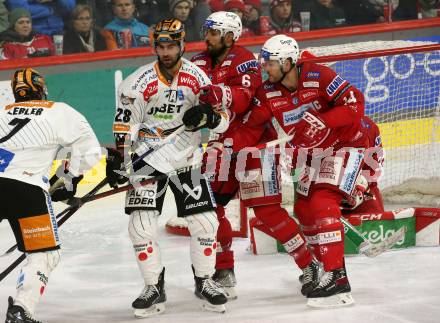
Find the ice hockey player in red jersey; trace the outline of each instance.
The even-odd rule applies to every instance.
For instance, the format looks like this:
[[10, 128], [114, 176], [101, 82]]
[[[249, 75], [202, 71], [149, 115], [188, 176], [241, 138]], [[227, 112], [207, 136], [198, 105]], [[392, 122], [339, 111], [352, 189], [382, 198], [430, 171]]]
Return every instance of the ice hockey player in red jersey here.
[[[228, 107], [231, 121], [228, 130], [222, 135], [210, 140], [205, 158], [208, 173], [213, 174], [212, 186], [217, 204], [217, 215], [220, 223], [217, 236], [220, 247], [217, 251], [216, 273], [213, 278], [225, 288], [230, 299], [236, 298], [234, 287], [236, 283], [234, 272], [234, 257], [231, 249], [232, 239], [232, 230], [231, 225], [226, 217], [224, 208], [240, 188], [240, 196], [246, 207], [253, 207], [255, 215], [270, 229], [276, 239], [282, 242], [303, 270], [313, 265], [318, 270], [318, 262], [312, 262], [312, 255], [308, 250], [304, 238], [295, 222], [281, 206], [281, 195], [278, 168], [278, 157], [266, 153], [266, 168], [261, 162], [260, 155], [237, 160], [233, 156], [226, 157], [231, 150], [235, 148], [235, 140], [239, 144], [240, 135], [237, 127], [242, 124], [242, 119], [247, 112], [257, 87], [261, 85], [261, 71], [258, 62], [250, 51], [233, 43], [240, 37], [241, 25], [240, 19], [235, 14], [228, 12], [215, 12], [207, 18], [204, 27], [207, 50], [193, 57], [192, 61], [206, 72], [214, 84], [207, 87], [205, 96], [199, 98], [213, 105], [226, 102]], [[260, 140], [267, 141], [276, 138], [276, 131], [271, 127], [267, 127], [256, 136], [253, 144], [257, 144]], [[317, 270], [308, 270], [308, 281], [302, 288], [303, 294], [317, 282]], [[258, 180], [252, 177], [257, 174]]]
[[298, 152], [295, 159], [296, 165], [301, 167], [298, 183], [295, 211], [306, 238], [316, 258], [323, 263], [324, 269], [319, 285], [307, 294], [308, 305], [314, 307], [329, 307], [350, 305], [354, 303], [344, 264], [344, 230], [340, 220], [341, 212], [340, 207], [342, 199], [351, 196], [358, 176], [363, 166], [363, 152], [368, 146], [368, 139], [361, 126], [361, 119], [364, 113], [364, 99], [362, 93], [330, 68], [305, 61], [298, 63], [299, 49], [295, 40], [285, 35], [277, 35], [266, 41], [260, 53], [261, 63], [269, 78], [257, 91], [253, 105], [242, 132], [243, 137], [252, 136], [250, 129], [261, 127], [274, 117], [287, 135], [293, 135], [290, 145]]

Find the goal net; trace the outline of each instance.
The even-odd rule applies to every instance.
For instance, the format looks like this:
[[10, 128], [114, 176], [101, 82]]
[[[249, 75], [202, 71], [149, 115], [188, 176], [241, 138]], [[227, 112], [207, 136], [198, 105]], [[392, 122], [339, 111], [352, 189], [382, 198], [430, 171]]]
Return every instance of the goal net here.
[[[440, 121], [440, 46], [430, 42], [410, 41], [372, 41], [331, 46], [305, 48], [316, 57], [310, 60], [328, 65], [363, 92], [366, 100], [365, 114], [372, 118], [379, 126], [383, 145], [385, 150], [385, 161], [383, 175], [378, 183], [387, 201], [402, 203], [419, 203], [427, 205], [440, 205]], [[292, 211], [293, 190], [289, 174], [283, 174], [283, 198], [285, 206]], [[248, 212], [240, 211], [239, 202], [235, 201], [227, 208], [227, 214], [234, 226], [245, 222], [239, 216], [247, 216]], [[234, 229], [241, 235], [246, 231], [239, 226]]]

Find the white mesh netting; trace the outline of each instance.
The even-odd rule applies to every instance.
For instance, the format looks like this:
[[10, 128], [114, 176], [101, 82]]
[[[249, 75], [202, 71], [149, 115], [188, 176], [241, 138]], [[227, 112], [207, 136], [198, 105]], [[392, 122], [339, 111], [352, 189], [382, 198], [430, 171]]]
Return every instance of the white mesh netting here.
[[[373, 57], [367, 55], [361, 59], [347, 60], [330, 63], [331, 67], [357, 87], [364, 93], [366, 101], [366, 115], [370, 116], [379, 126], [386, 154], [384, 174], [379, 183], [386, 199], [395, 202], [418, 202], [423, 204], [440, 205], [440, 174], [438, 167], [440, 160], [440, 51], [429, 51], [427, 52], [409, 52], [404, 54]], [[348, 53], [409, 47], [431, 44], [430, 42], [410, 41], [373, 41], [306, 49], [318, 56], [325, 56]]]

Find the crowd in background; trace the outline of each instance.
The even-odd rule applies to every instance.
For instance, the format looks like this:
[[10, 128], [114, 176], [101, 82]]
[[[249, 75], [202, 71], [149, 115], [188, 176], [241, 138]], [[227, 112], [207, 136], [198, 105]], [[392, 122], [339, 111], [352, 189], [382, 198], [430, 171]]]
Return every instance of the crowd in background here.
[[36, 0], [0, 0], [0, 59], [8, 59], [56, 55], [149, 46], [152, 29], [157, 22], [166, 18], [177, 18], [184, 23], [186, 32], [186, 41], [201, 41], [200, 29], [211, 12], [223, 10], [233, 12], [241, 17], [243, 25], [243, 37], [250, 37], [260, 35], [271, 35], [294, 32], [391, 21], [396, 21], [440, 16], [440, 0], [259, 0]]

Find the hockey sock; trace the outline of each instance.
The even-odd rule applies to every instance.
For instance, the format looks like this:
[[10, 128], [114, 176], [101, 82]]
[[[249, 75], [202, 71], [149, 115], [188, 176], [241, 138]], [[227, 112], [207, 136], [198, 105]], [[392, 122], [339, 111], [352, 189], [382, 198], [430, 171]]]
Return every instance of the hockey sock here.
[[230, 269], [234, 267], [234, 257], [232, 249], [231, 251], [232, 241], [232, 228], [230, 223], [227, 217], [226, 219], [224, 206], [218, 204], [216, 211], [218, 221], [219, 225], [217, 232], [217, 238], [218, 246], [216, 256], [216, 269]]
[[163, 269], [161, 258], [160, 250], [157, 237], [157, 219], [159, 212], [155, 210], [138, 210], [131, 213], [130, 212], [128, 229], [130, 238], [133, 244], [134, 251], [140, 271], [146, 285], [153, 285], [158, 283], [158, 279]]
[[216, 239], [216, 235], [218, 227], [218, 222], [216, 214], [214, 211], [209, 211], [186, 217], [188, 224], [188, 228], [191, 236], [190, 247], [190, 255], [196, 277], [211, 277], [214, 273], [215, 269], [216, 253], [217, 244]]
[[300, 269], [305, 268], [312, 260], [312, 256], [307, 247], [307, 245], [298, 225], [293, 218], [290, 217], [287, 211], [278, 204], [272, 204], [270, 205], [264, 205], [253, 207], [255, 216], [269, 228], [272, 237], [273, 237], [282, 243], [288, 253], [293, 257]]
[[35, 309], [41, 297], [45, 290], [51, 271], [58, 265], [60, 258], [60, 253], [58, 249], [53, 251], [39, 252], [26, 254], [27, 263], [22, 268], [19, 275], [17, 285], [17, 292], [14, 304], [23, 307], [26, 311], [32, 315], [34, 315]]

